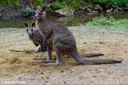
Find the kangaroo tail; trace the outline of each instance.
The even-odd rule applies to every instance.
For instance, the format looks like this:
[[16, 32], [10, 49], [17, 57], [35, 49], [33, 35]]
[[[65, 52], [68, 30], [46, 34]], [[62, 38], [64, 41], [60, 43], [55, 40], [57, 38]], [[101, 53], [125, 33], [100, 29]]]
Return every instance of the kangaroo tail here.
[[119, 60], [115, 60], [103, 59], [86, 59], [80, 56], [80, 54], [76, 51], [77, 52], [72, 52], [71, 55], [78, 63], [83, 64], [88, 64], [92, 65], [95, 64], [93, 65], [104, 64], [112, 64], [119, 63], [123, 62]]
[[81, 54], [81, 56], [84, 56], [89, 58], [94, 57], [100, 56], [104, 56], [104, 54], [100, 53], [90, 53], [86, 54]]

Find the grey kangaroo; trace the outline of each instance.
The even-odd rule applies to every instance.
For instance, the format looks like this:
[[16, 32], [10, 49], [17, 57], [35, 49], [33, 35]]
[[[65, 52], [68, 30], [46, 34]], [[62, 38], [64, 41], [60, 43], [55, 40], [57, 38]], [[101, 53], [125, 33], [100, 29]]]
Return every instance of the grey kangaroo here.
[[36, 46], [38, 46], [36, 50], [35, 49], [34, 53], [39, 52], [43, 52], [47, 51], [46, 47], [47, 46], [42, 44], [44, 39], [43, 38], [40, 34], [39, 32], [35, 27], [35, 23], [31, 23], [33, 24], [30, 26], [26, 23], [24, 23], [26, 27], [26, 31], [29, 38], [35, 45]]
[[36, 9], [35, 14], [36, 27], [39, 31], [39, 32], [43, 38], [44, 40], [43, 44], [46, 43], [47, 43], [48, 51], [49, 56], [53, 55], [51, 54], [52, 50], [54, 50], [56, 54], [56, 63], [50, 63], [45, 65], [62, 65], [62, 56], [65, 55], [69, 55], [75, 59], [79, 64], [108, 64], [117, 63], [121, 63], [122, 61], [115, 60], [99, 59], [90, 59], [84, 58], [81, 56], [80, 55], [77, 49], [76, 42], [74, 37], [72, 33], [69, 29], [62, 25], [56, 23], [50, 22], [48, 22], [45, 17], [45, 11], [44, 11], [45, 9], [40, 8], [42, 7], [37, 7], [37, 11]]
[[[34, 52], [35, 53], [39, 52], [43, 52], [47, 51], [47, 48], [46, 43], [43, 47], [42, 44], [44, 39], [43, 38], [40, 34], [39, 32], [35, 27], [35, 23], [32, 23], [32, 25], [28, 25], [27, 23], [24, 23], [26, 27], [26, 31], [29, 38], [35, 45], [35, 46], [39, 46], [38, 47]], [[83, 56], [92, 57], [101, 56], [105, 55], [101, 53], [89, 53], [84, 55], [83, 53]], [[48, 61], [43, 61], [46, 62]], [[18, 50], [18, 52], [19, 52], [19, 51]]]

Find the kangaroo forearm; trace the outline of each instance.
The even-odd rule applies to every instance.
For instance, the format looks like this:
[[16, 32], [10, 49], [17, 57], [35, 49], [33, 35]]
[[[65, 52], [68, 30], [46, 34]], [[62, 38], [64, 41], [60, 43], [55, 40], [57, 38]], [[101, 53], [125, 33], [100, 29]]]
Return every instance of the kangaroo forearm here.
[[34, 53], [41, 52], [42, 52], [42, 49], [40, 45], [39, 45], [34, 52]]

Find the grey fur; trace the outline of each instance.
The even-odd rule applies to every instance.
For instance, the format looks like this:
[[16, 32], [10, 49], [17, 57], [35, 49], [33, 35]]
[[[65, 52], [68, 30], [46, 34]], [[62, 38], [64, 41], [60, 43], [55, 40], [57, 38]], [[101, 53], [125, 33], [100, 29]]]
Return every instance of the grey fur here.
[[35, 49], [34, 53], [38, 52], [42, 52], [43, 50], [43, 52], [47, 51], [46, 48], [46, 46], [42, 45], [44, 39], [43, 38], [40, 34], [39, 32], [35, 27], [34, 23], [32, 23], [32, 26], [30, 26], [26, 23], [25, 22], [26, 30], [27, 34], [29, 38], [35, 45], [36, 46], [38, 46], [36, 50]]
[[[96, 60], [98, 59], [94, 60], [89, 60], [82, 57], [80, 55], [78, 52], [75, 39], [72, 33], [69, 29], [62, 25], [56, 23], [48, 22], [47, 21], [45, 17], [44, 13], [42, 13], [42, 9], [39, 7], [38, 7], [35, 15], [36, 27], [39, 31], [39, 32], [43, 38], [44, 40], [43, 45], [46, 41], [48, 48], [48, 53], [51, 54], [52, 50], [52, 48], [55, 52], [57, 56], [56, 57], [56, 63], [53, 65], [62, 65], [62, 56], [65, 55], [69, 55], [75, 59], [79, 64], [104, 64], [119, 63], [123, 61], [111, 60], [103, 60], [105, 59]], [[50, 32], [51, 33], [49, 38], [47, 38]]]

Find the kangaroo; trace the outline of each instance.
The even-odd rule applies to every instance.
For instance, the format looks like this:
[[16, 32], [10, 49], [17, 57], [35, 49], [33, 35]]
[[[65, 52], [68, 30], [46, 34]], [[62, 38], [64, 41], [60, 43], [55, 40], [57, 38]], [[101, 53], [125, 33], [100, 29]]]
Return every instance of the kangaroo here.
[[[48, 49], [48, 54], [51, 54], [52, 50], [54, 50], [56, 54], [56, 63], [46, 64], [47, 65], [63, 65], [62, 62], [62, 56], [65, 55], [69, 55], [75, 59], [79, 64], [107, 64], [117, 63], [121, 63], [123, 61], [114, 60], [100, 59], [96, 59], [90, 60], [86, 58], [81, 57], [77, 49], [75, 38], [73, 34], [69, 29], [62, 25], [56, 23], [50, 22], [49, 23], [45, 17], [45, 9], [40, 8], [42, 7], [37, 7], [37, 11], [36, 9], [35, 14], [36, 27], [39, 31], [39, 32], [43, 38], [44, 40], [43, 45], [46, 41]], [[42, 65], [44, 65], [43, 63]]]
[[26, 27], [26, 31], [29, 38], [35, 45], [36, 46], [38, 46], [36, 50], [35, 49], [34, 53], [40, 52], [44, 52], [47, 51], [46, 46], [47, 45], [42, 45], [42, 43], [44, 39], [43, 38], [35, 27], [35, 23], [31, 23], [33, 24], [30, 26], [26, 23], [24, 23]]
[[[40, 34], [39, 32], [35, 27], [35, 23], [31, 23], [33, 24], [30, 26], [26, 23], [24, 23], [26, 27], [26, 31], [29, 38], [34, 44], [35, 46], [39, 46], [38, 47], [34, 52], [34, 53], [39, 52], [43, 52], [47, 51], [46, 46], [46, 45], [41, 47], [42, 41], [43, 43], [43, 38]], [[83, 56], [92, 57], [102, 56], [105, 54], [99, 53], [87, 53], [89, 54], [84, 54], [86, 55], [82, 54]], [[20, 51], [16, 50], [14, 51], [18, 51], [18, 52]]]

